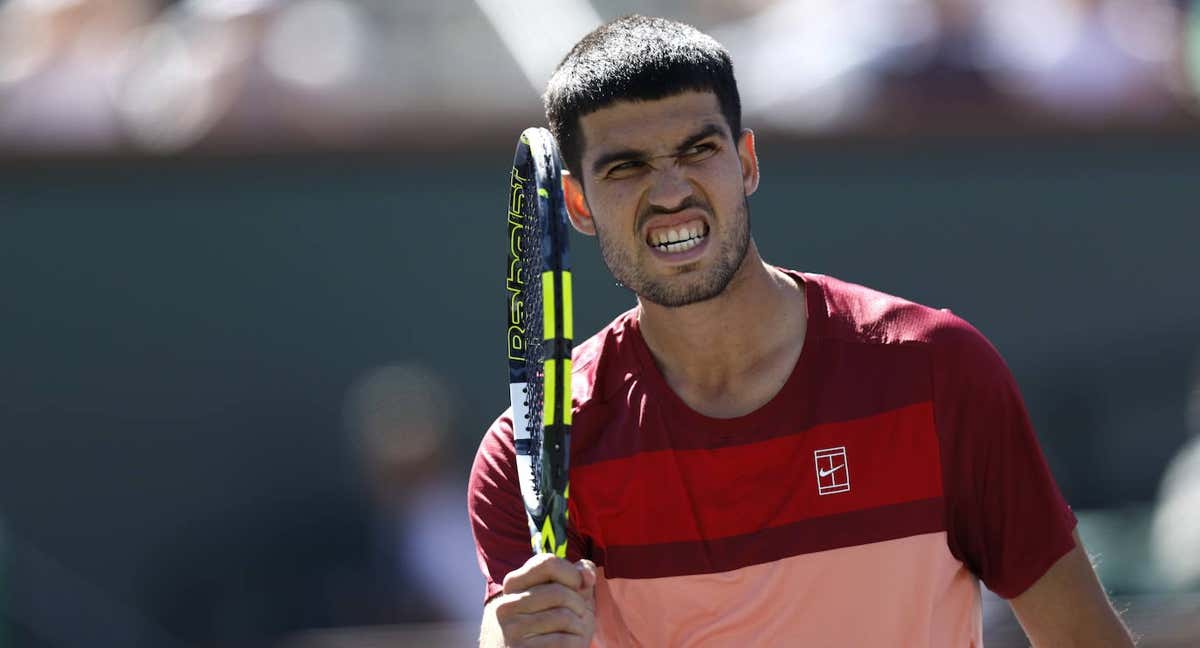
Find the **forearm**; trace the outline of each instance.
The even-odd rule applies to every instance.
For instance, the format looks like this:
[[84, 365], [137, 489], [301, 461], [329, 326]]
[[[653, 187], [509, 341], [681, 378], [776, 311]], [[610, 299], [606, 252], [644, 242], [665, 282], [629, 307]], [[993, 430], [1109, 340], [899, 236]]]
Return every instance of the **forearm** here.
[[479, 643], [479, 648], [504, 648], [504, 641], [503, 634], [496, 616], [495, 607], [500, 597], [497, 597], [488, 602], [485, 606], [482, 618]]
[[1113, 608], [1088, 559], [1079, 536], [1074, 533], [1076, 548], [1067, 553], [1030, 588], [1010, 602], [1032, 645], [1036, 647], [1051, 646], [1069, 648], [1080, 647], [1127, 648], [1134, 645], [1133, 638]]
[[1028, 627], [1024, 627], [1031, 644], [1034, 648], [1128, 648], [1135, 645], [1133, 637], [1127, 628], [1111, 609], [1089, 616], [1086, 623], [1063, 624], [1050, 633], [1033, 631]]
[[1032, 612], [1027, 609], [1016, 614], [1034, 648], [1051, 647], [1074, 648], [1126, 648], [1135, 645], [1131, 634], [1110, 604], [1106, 601], [1093, 601], [1090, 605], [1074, 607], [1067, 611], [1060, 606], [1054, 606], [1055, 609], [1045, 608], [1032, 614], [1040, 613], [1042, 618], [1036, 622], [1030, 618]]

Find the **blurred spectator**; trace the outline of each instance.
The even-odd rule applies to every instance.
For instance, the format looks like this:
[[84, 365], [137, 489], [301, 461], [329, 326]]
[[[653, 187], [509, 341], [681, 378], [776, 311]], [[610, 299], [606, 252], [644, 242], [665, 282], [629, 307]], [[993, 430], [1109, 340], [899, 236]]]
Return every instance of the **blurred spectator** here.
[[186, 148], [205, 138], [220, 138], [223, 130], [247, 147], [272, 141], [282, 143], [281, 117], [286, 105], [265, 79], [257, 50], [271, 19], [283, 4], [278, 0], [187, 0], [169, 10], [130, 41], [114, 98], [131, 139], [140, 147], [155, 151], [172, 151]]
[[200, 144], [244, 150], [287, 148], [331, 141], [352, 143], [380, 126], [369, 115], [379, 110], [367, 83], [368, 43], [365, 19], [357, 3], [341, 0], [184, 0], [130, 40], [113, 98], [131, 139], [140, 147], [153, 151], [176, 151]]
[[154, 8], [152, 0], [9, 0], [0, 4], [0, 148], [63, 150], [106, 150], [116, 148], [121, 140], [117, 117], [108, 96], [116, 74], [119, 55], [132, 32], [151, 18]]
[[1118, 117], [1137, 119], [1161, 117], [1172, 104], [1167, 81], [1172, 61], [1178, 56], [1179, 10], [1167, 0], [1009, 0], [1002, 2], [974, 1], [981, 21], [978, 45], [983, 55], [981, 62], [1000, 85], [1033, 107], [1059, 117], [1090, 122]]
[[511, 112], [514, 100], [523, 106], [537, 106], [534, 92], [504, 93], [516, 69], [495, 69], [498, 40], [478, 37], [489, 26], [472, 2], [461, 0], [431, 3], [355, 0], [183, 0], [132, 42], [115, 98], [133, 141], [150, 151], [175, 151], [198, 146], [244, 151], [367, 145], [384, 131], [430, 130], [429, 115], [445, 121], [456, 115], [492, 119]]
[[1181, 21], [1179, 28], [1180, 50], [1175, 91], [1187, 97], [1190, 107], [1194, 110], [1200, 110], [1200, 2], [1193, 0], [1178, 0], [1179, 7], [1186, 15]]
[[737, 76], [748, 122], [790, 130], [815, 131], [841, 130], [861, 120], [874, 100], [878, 77], [868, 66], [874, 61], [887, 56], [898, 45], [931, 37], [925, 0], [786, 0], [769, 4], [763, 10], [711, 29], [712, 36], [727, 46], [738, 63]]
[[1165, 472], [1154, 517], [1152, 533], [1152, 547], [1167, 584], [1176, 589], [1200, 589], [1200, 355], [1198, 357], [1188, 401], [1187, 422], [1191, 438], [1178, 453]]
[[378, 576], [386, 579], [399, 607], [401, 621], [478, 621], [482, 610], [483, 580], [476, 566], [474, 547], [465, 507], [466, 475], [450, 470], [448, 460], [453, 455], [451, 427], [452, 405], [449, 393], [439, 378], [427, 369], [414, 365], [386, 365], [367, 372], [349, 389], [345, 412], [346, 422], [375, 512]]
[[1011, 112], [1013, 107], [1007, 97], [997, 89], [995, 81], [981, 63], [980, 51], [981, 39], [980, 7], [969, 0], [933, 0], [928, 3], [932, 28], [928, 38], [875, 61], [875, 68], [880, 71], [886, 83], [886, 92], [871, 115], [876, 119], [907, 128], [919, 129], [922, 124], [943, 124], [964, 121], [978, 123], [986, 117], [994, 118]]

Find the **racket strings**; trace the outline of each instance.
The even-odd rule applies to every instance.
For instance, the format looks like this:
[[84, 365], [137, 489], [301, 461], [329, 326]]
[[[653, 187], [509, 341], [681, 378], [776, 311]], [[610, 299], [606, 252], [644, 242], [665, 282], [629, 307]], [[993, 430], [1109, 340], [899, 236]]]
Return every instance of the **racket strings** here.
[[[542, 273], [547, 269], [543, 252], [545, 244], [544, 218], [526, 218], [522, 236], [522, 266], [524, 270], [524, 291], [527, 385], [525, 394], [529, 417], [525, 424], [529, 433], [533, 472], [533, 484], [536, 496], [542, 497], [542, 463], [541, 458], [544, 439], [543, 429], [544, 391], [545, 380], [543, 360], [546, 356], [543, 330], [544, 322], [542, 286]], [[535, 204], [539, 197], [531, 190], [526, 198], [529, 204]]]

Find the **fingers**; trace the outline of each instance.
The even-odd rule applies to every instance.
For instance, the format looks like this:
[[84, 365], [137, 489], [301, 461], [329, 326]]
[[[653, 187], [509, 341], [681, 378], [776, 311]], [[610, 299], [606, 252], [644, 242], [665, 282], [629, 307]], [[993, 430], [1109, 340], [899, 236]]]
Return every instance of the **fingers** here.
[[577, 645], [586, 646], [590, 641], [595, 629], [594, 603], [585, 599], [581, 592], [569, 589], [558, 583], [544, 583], [524, 592], [502, 595], [495, 608], [495, 616], [507, 645], [547, 645], [560, 646], [575, 645], [570, 642], [535, 643], [529, 640], [537, 639], [542, 642], [544, 636], [567, 636], [583, 642]]
[[531, 558], [521, 567], [509, 574], [504, 581], [503, 594], [496, 603], [494, 613], [507, 645], [534, 646], [574, 646], [587, 647], [595, 630], [595, 601], [594, 590], [597, 579], [596, 567], [591, 561], [582, 560], [574, 564], [546, 553]]
[[530, 614], [521, 614], [508, 617], [498, 617], [504, 636], [508, 639], [524, 639], [549, 634], [558, 633], [590, 638], [592, 631], [591, 617], [587, 615], [583, 617], [566, 608], [553, 608]]
[[523, 640], [518, 644], [522, 648], [587, 648], [590, 643], [590, 639], [576, 635], [561, 633], [550, 634], [532, 637]]
[[506, 576], [503, 585], [503, 590], [505, 594], [521, 592], [539, 584], [556, 582], [570, 589], [580, 589], [583, 584], [583, 572], [573, 564], [565, 560], [549, 554], [539, 554], [532, 557], [523, 565]]
[[528, 614], [559, 607], [568, 609], [577, 615], [582, 616], [594, 610], [594, 602], [586, 598], [580, 591], [568, 589], [560, 584], [556, 583], [545, 583], [533, 587], [526, 591], [507, 595], [501, 605], [505, 608], [504, 612], [510, 614]]

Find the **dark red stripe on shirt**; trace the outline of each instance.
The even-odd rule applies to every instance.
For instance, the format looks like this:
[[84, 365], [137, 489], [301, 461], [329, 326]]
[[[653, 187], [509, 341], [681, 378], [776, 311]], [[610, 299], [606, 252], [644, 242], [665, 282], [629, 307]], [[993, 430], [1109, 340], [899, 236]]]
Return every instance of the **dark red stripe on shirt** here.
[[915, 378], [929, 376], [929, 353], [920, 345], [889, 345], [814, 338], [809, 341], [789, 380], [769, 403], [745, 416], [728, 419], [706, 418], [690, 409], [662, 380], [640, 338], [629, 343], [640, 350], [642, 370], [638, 375], [624, 375], [625, 383], [615, 392], [606, 396], [609, 402], [591, 401], [579, 407], [575, 415], [572, 443], [572, 466], [581, 466], [622, 458], [645, 452], [720, 448], [769, 440], [812, 427], [853, 420], [931, 400], [930, 382]]
[[799, 555], [903, 538], [945, 530], [943, 498], [937, 497], [878, 508], [809, 519], [734, 537], [714, 540], [646, 545], [595, 547], [592, 559], [605, 569], [606, 578], [653, 578], [724, 572]]
[[[637, 545], [703, 540], [736, 536], [803, 520], [936, 497], [942, 494], [938, 441], [933, 425], [931, 404], [921, 403], [863, 419], [819, 426], [767, 441], [712, 450], [658, 451], [571, 469], [572, 516], [582, 531], [604, 546]], [[845, 447], [845, 459], [824, 463], [824, 469], [833, 471], [824, 483], [834, 483], [848, 473], [849, 491], [821, 495], [814, 452]]]

